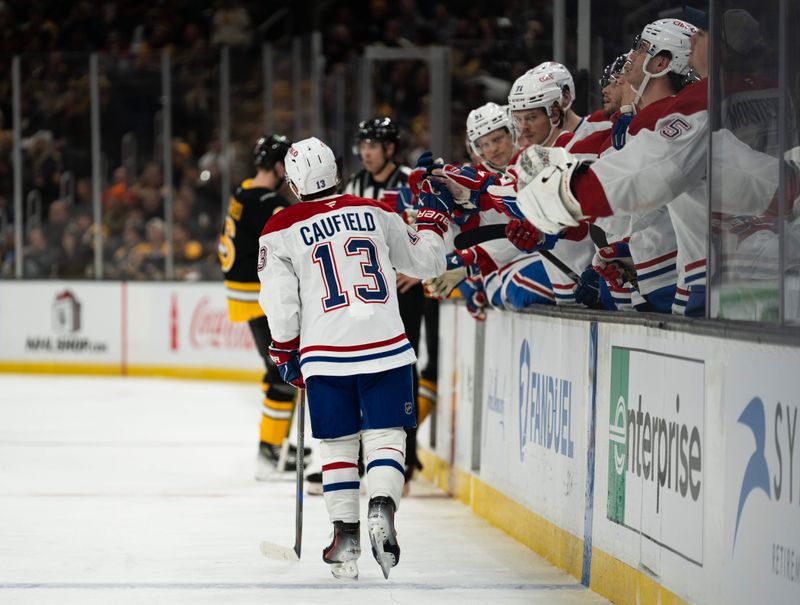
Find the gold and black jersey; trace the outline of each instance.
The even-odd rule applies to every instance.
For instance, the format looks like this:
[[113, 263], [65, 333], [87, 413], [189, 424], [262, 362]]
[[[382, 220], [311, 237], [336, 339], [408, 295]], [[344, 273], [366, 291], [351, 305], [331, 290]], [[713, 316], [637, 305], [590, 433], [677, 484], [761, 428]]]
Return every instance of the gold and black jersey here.
[[222, 233], [219, 242], [219, 257], [224, 277], [228, 304], [229, 320], [235, 322], [246, 321], [264, 315], [258, 301], [260, 285], [257, 273], [257, 261], [259, 246], [259, 237], [268, 218], [290, 204], [272, 189], [251, 186], [253, 182], [249, 179], [242, 182], [230, 199]]

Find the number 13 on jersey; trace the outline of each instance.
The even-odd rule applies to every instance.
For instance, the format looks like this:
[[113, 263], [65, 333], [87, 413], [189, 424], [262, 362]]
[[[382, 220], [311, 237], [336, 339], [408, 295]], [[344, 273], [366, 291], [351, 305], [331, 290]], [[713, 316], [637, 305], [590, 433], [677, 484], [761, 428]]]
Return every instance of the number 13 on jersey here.
[[[384, 303], [388, 300], [389, 292], [386, 278], [381, 269], [376, 248], [373, 240], [367, 237], [351, 237], [341, 249], [332, 242], [318, 243], [312, 251], [313, 262], [318, 265], [326, 290], [326, 296], [321, 299], [322, 305], [325, 312], [348, 306], [350, 302], [350, 288], [343, 288], [337, 263], [337, 258], [343, 263], [350, 263], [356, 260], [360, 262], [361, 276], [366, 277], [369, 281], [352, 285], [352, 293], [364, 303]], [[347, 270], [344, 275], [352, 275], [353, 271]], [[360, 257], [355, 260], [350, 257]]]

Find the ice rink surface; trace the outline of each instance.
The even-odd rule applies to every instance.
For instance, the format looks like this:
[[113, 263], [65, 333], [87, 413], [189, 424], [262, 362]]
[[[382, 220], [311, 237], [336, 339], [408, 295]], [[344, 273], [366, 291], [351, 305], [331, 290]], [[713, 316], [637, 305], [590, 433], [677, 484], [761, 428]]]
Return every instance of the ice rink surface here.
[[[386, 603], [519, 603], [561, 605], [607, 602], [502, 532], [429, 485], [416, 481], [397, 514], [398, 539], [402, 550], [401, 561], [386, 582], [371, 554], [363, 528], [359, 582], [347, 584], [333, 579], [321, 558], [321, 549], [329, 543], [330, 527], [321, 497], [306, 497], [303, 554], [300, 563], [270, 561], [259, 553], [259, 541], [267, 540], [290, 546], [294, 543], [294, 473], [288, 473], [272, 482], [253, 481], [260, 395], [258, 384], [131, 378], [103, 378], [0, 375], [0, 604], [214, 604], [347, 602], [352, 605]], [[310, 469], [320, 468], [315, 458]]]

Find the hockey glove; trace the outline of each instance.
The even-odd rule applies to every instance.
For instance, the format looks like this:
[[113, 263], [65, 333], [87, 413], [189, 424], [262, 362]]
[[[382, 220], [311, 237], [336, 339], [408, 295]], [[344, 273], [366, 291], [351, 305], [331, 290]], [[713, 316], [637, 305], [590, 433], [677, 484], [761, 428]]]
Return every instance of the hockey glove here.
[[433, 298], [441, 300], [445, 300], [457, 286], [467, 278], [467, 270], [464, 266], [458, 268], [449, 270], [435, 278], [423, 281], [423, 284], [428, 295]]
[[453, 209], [453, 198], [449, 191], [443, 186], [437, 186], [429, 180], [425, 180], [421, 186], [418, 200], [419, 211], [416, 218], [418, 230], [431, 229], [442, 235], [447, 231]]
[[459, 166], [447, 164], [441, 170], [437, 170], [434, 174], [440, 175], [446, 178], [449, 183], [453, 184], [459, 193], [454, 193], [457, 203], [466, 208], [478, 208], [480, 195], [488, 190], [498, 179], [497, 175], [489, 171], [481, 170], [469, 165]]
[[635, 284], [635, 271], [633, 261], [631, 257], [628, 244], [623, 242], [617, 242], [600, 249], [595, 253], [592, 263], [594, 269], [607, 283], [620, 289], [632, 276]]
[[305, 388], [305, 386], [300, 366], [299, 349], [299, 336], [291, 341], [284, 343], [280, 343], [273, 341], [269, 349], [270, 359], [275, 363], [284, 382], [288, 383], [298, 388]]
[[474, 248], [468, 248], [463, 250], [456, 250], [451, 253], [446, 255], [447, 266], [448, 270], [463, 267], [468, 267], [477, 261], [477, 255]]
[[571, 161], [574, 161], [570, 153], [563, 148], [544, 147], [540, 145], [530, 145], [521, 152], [514, 166], [514, 170], [516, 178], [516, 185], [517, 191], [520, 191], [531, 182], [545, 169], [552, 166], [564, 166]]
[[465, 300], [467, 309], [474, 319], [481, 321], [485, 320], [486, 316], [486, 308], [488, 304], [488, 300], [480, 281], [472, 278], [468, 278], [459, 285], [459, 290]]
[[588, 266], [582, 273], [575, 290], [575, 296], [576, 302], [584, 305], [589, 308], [597, 308], [600, 299], [599, 274], [595, 271], [593, 266]]
[[445, 162], [440, 158], [434, 159], [431, 150], [427, 150], [419, 156], [415, 167], [410, 174], [408, 180], [408, 186], [414, 196], [418, 195], [423, 181], [430, 176], [433, 170], [442, 168]]
[[544, 235], [526, 220], [513, 219], [505, 226], [505, 233], [508, 240], [518, 249], [524, 252], [532, 252], [537, 249], [540, 244], [544, 242]]
[[[576, 170], [585, 164], [561, 149], [563, 153], [560, 157], [559, 163], [546, 168], [539, 173], [530, 184], [520, 190], [517, 199], [518, 207], [528, 221], [545, 234], [559, 234], [564, 228], [578, 226], [580, 221], [585, 219], [581, 206], [571, 189], [571, 179]], [[550, 162], [555, 158], [551, 155]]]

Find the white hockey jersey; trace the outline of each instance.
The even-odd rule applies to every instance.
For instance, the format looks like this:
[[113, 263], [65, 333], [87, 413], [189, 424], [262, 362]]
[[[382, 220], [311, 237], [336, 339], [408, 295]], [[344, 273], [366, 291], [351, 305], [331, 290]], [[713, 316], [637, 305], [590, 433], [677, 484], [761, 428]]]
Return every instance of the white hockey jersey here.
[[338, 376], [378, 372], [414, 363], [416, 356], [405, 334], [398, 306], [395, 270], [419, 279], [440, 275], [445, 269], [445, 248], [440, 234], [427, 229], [414, 230], [391, 208], [378, 202], [348, 195], [338, 195], [320, 200], [296, 204], [275, 215], [267, 222], [260, 240], [258, 274], [261, 282], [260, 303], [267, 317], [273, 340], [282, 343], [291, 342], [299, 336], [300, 362], [304, 377], [319, 375]]

